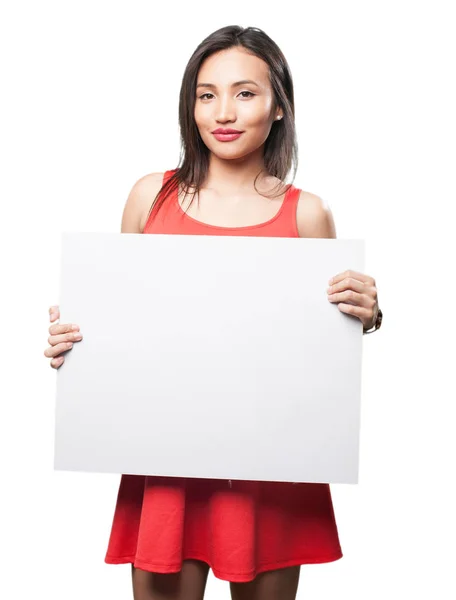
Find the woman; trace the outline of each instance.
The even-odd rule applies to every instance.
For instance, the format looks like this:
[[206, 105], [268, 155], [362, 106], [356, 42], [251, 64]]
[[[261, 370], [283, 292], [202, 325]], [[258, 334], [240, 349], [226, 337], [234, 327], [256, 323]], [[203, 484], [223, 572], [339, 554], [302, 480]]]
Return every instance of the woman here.
[[[134, 184], [123, 211], [122, 233], [267, 236], [336, 238], [332, 213], [318, 196], [284, 183], [292, 166], [297, 166], [297, 146], [295, 136], [293, 83], [287, 63], [278, 46], [260, 29], [229, 26], [214, 32], [197, 47], [186, 68], [181, 87], [179, 113], [183, 150], [179, 169], [146, 175]], [[218, 578], [229, 581], [233, 600], [293, 600], [296, 596], [301, 564], [330, 562], [342, 557], [329, 486], [325, 484], [211, 480], [122, 475], [106, 558], [106, 563], [131, 563], [134, 598], [138, 600], [177, 599], [202, 600], [210, 567]], [[336, 303], [339, 309], [362, 320], [364, 332], [380, 325], [381, 320], [374, 278], [349, 270], [335, 275], [328, 290], [328, 301]], [[55, 324], [50, 327], [49, 347], [45, 352], [54, 368], [60, 367], [72, 342], [83, 339], [78, 326]], [[58, 306], [51, 309], [51, 323], [59, 318]]]

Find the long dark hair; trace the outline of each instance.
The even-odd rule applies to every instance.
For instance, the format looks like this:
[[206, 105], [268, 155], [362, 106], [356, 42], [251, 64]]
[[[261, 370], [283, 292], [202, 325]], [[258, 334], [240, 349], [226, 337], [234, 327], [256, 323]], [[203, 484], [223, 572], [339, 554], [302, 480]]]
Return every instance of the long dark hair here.
[[276, 105], [283, 110], [283, 119], [274, 122], [264, 147], [264, 160], [266, 172], [284, 182], [293, 166], [293, 182], [295, 177], [298, 163], [298, 149], [295, 126], [294, 88], [291, 74], [287, 61], [277, 44], [261, 29], [253, 27], [244, 28], [235, 25], [224, 27], [212, 33], [199, 44], [188, 62], [182, 80], [179, 102], [179, 121], [181, 141], [181, 149], [178, 167], [172, 175], [161, 187], [150, 208], [148, 218], [153, 209], [158, 210], [169, 194], [182, 185], [186, 195], [193, 187], [192, 199], [199, 191], [207, 175], [209, 164], [209, 150], [200, 136], [194, 117], [197, 76], [203, 61], [214, 53], [234, 47], [242, 47], [266, 62], [269, 66], [270, 80]]

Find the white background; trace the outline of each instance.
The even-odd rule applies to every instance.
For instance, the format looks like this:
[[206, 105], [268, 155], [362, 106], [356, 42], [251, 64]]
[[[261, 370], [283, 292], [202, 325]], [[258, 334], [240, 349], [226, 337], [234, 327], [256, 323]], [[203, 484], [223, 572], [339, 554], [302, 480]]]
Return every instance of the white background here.
[[[130, 565], [105, 565], [104, 560], [120, 476], [53, 472], [53, 441], [56, 374], [43, 354], [48, 338], [48, 307], [58, 303], [59, 240], [62, 231], [119, 231], [124, 202], [135, 180], [149, 172], [175, 168], [178, 158], [177, 96], [186, 62], [200, 41], [217, 28], [231, 24], [261, 27], [278, 43], [289, 61], [295, 84], [300, 165], [295, 184], [324, 198], [332, 207], [338, 237], [366, 239], [366, 272], [376, 279], [384, 321], [380, 331], [364, 337], [359, 485], [333, 485], [331, 489], [344, 558], [333, 563], [303, 566], [298, 598], [369, 600], [410, 597], [455, 598], [454, 565], [455, 510], [454, 473], [454, 334], [454, 224], [456, 145], [454, 62], [456, 47], [451, 1], [344, 1], [187, 3], [89, 1], [73, 2], [4, 2], [0, 13], [1, 99], [1, 353], [1, 559], [0, 597], [11, 600], [39, 595], [51, 599], [131, 599]], [[209, 576], [207, 598], [229, 598], [228, 584]]]

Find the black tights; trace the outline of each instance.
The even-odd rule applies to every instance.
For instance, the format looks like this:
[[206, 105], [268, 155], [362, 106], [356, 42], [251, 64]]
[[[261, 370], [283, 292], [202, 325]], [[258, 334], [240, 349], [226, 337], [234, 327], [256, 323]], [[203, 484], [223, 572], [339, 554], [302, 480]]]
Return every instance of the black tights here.
[[[204, 562], [196, 560], [185, 560], [181, 571], [177, 573], [165, 574], [149, 572], [132, 566], [132, 579], [134, 600], [203, 600], [209, 570], [209, 566]], [[261, 573], [253, 581], [244, 583], [230, 583], [231, 600], [295, 600], [299, 581], [300, 567], [297, 566]]]

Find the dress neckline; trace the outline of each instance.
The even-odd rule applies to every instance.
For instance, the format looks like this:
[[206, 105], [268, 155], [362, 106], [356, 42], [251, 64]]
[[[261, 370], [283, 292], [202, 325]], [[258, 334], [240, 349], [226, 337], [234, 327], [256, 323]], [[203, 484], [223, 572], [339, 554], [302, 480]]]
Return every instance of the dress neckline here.
[[199, 220], [187, 214], [179, 202], [178, 190], [177, 186], [174, 192], [174, 200], [179, 212], [188, 219], [200, 226], [212, 229], [237, 231], [238, 230], [244, 230], [260, 228], [268, 225], [279, 219], [293, 191], [297, 189], [292, 184], [288, 184], [289, 186], [285, 194], [278, 212], [272, 217], [266, 221], [257, 224], [241, 226], [222, 226], [210, 224]]

